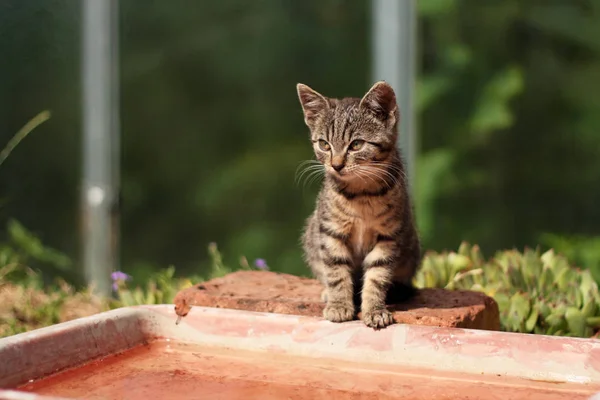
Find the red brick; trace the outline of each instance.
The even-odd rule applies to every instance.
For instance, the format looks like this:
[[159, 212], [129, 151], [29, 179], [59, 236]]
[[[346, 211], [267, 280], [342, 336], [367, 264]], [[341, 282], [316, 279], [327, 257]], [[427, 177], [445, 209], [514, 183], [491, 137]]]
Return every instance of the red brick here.
[[[251, 311], [321, 317], [325, 304], [319, 299], [323, 288], [318, 281], [287, 274], [262, 271], [239, 271], [216, 279], [210, 280], [181, 291], [177, 294], [174, 301], [177, 315], [186, 316], [192, 306], [198, 306], [235, 309]], [[404, 324], [491, 330], [500, 330], [498, 305], [493, 299], [482, 293], [469, 291], [452, 291], [441, 289], [421, 289], [416, 296], [406, 303], [387, 306], [393, 311], [395, 322]]]

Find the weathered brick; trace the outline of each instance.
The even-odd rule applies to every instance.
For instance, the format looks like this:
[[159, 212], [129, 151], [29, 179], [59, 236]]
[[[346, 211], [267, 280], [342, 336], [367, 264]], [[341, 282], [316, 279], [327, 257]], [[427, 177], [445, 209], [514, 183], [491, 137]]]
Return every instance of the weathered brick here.
[[[185, 316], [192, 306], [212, 307], [308, 316], [322, 316], [324, 304], [320, 299], [322, 287], [318, 281], [287, 274], [263, 271], [239, 271], [194, 286], [178, 293], [174, 301], [177, 314]], [[404, 324], [491, 330], [500, 330], [498, 305], [492, 298], [482, 293], [469, 291], [452, 291], [441, 289], [421, 289], [416, 296], [406, 303], [387, 306], [393, 311], [395, 322]]]

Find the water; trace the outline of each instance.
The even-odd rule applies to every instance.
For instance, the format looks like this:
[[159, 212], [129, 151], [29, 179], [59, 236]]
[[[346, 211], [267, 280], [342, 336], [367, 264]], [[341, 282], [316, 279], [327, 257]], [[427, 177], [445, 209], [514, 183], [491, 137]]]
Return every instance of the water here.
[[399, 370], [392, 367], [354, 364], [315, 358], [292, 357], [282, 354], [245, 352], [229, 349], [211, 348], [174, 342], [159, 341], [67, 371], [38, 381], [28, 383], [18, 389], [40, 394], [85, 399], [125, 399], [129, 400], [170, 399], [305, 399], [474, 399], [500, 399], [525, 398], [529, 400], [542, 399], [586, 399], [594, 392], [584, 385], [559, 384], [525, 381], [509, 381], [497, 377], [489, 378], [435, 373], [431, 371]]

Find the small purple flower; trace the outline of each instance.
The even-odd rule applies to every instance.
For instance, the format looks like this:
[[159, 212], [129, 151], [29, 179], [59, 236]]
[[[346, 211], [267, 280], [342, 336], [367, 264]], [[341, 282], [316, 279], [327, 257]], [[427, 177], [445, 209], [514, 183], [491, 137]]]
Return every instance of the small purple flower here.
[[126, 280], [130, 278], [131, 277], [127, 274], [120, 271], [116, 271], [112, 273], [111, 274], [111, 278], [113, 281]]
[[269, 268], [265, 260], [261, 258], [257, 259], [256, 259], [254, 263], [257, 268], [263, 270], [269, 270]]
[[117, 292], [119, 285], [120, 282], [128, 280], [132, 277], [123, 272], [119, 271], [114, 271], [116, 272], [111, 273], [111, 278], [113, 282], [112, 285], [113, 290]]

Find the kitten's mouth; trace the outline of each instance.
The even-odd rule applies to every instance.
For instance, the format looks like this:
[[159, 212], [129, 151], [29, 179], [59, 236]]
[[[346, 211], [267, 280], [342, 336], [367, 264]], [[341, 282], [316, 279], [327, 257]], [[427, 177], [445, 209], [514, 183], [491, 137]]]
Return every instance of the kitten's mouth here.
[[329, 167], [328, 170], [329, 173], [334, 176], [339, 177], [347, 176], [348, 174], [348, 172], [343, 169], [339, 170], [337, 170], [331, 167]]
[[355, 174], [351, 171], [349, 171], [345, 169], [338, 171], [332, 168], [329, 168], [329, 174], [335, 178], [339, 180], [345, 181], [352, 180], [355, 176]]

